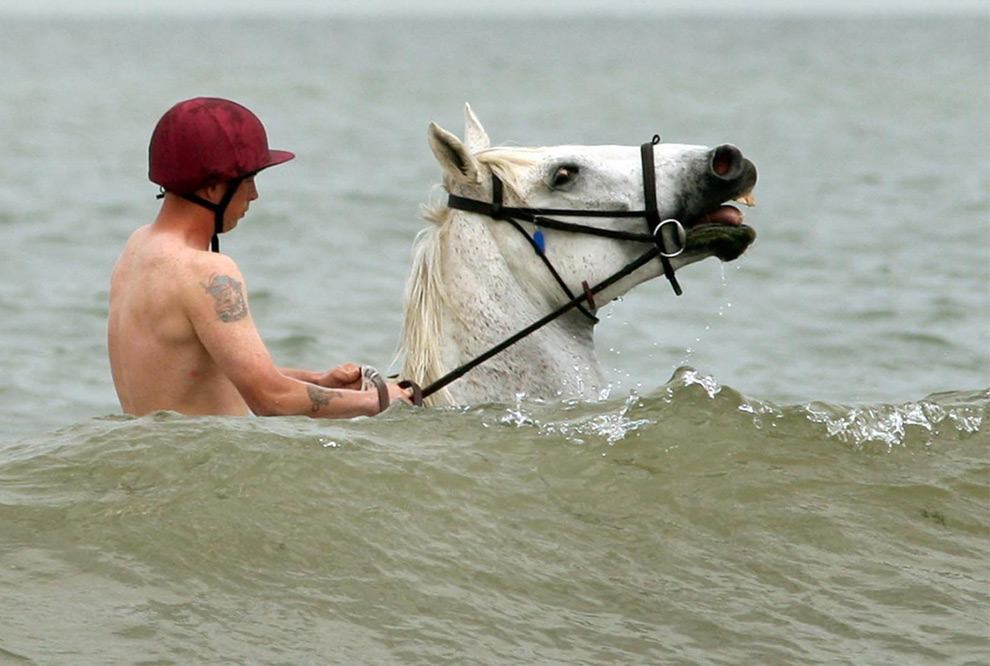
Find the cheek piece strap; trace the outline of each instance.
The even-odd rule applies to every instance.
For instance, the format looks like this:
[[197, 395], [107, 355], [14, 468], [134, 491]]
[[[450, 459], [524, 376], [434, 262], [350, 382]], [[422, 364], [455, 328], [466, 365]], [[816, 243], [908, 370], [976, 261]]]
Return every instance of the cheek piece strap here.
[[686, 241], [683, 226], [678, 222], [673, 223], [678, 228], [680, 238], [673, 252], [667, 249], [667, 239], [662, 232], [665, 225], [671, 221], [661, 219], [657, 206], [653, 146], [659, 143], [660, 139], [659, 135], [654, 135], [651, 141], [641, 145], [641, 156], [645, 205], [644, 215], [646, 220], [647, 232], [652, 235], [659, 251], [659, 256], [664, 274], [676, 295], [680, 296], [683, 292], [676, 278], [669, 258], [683, 252]]

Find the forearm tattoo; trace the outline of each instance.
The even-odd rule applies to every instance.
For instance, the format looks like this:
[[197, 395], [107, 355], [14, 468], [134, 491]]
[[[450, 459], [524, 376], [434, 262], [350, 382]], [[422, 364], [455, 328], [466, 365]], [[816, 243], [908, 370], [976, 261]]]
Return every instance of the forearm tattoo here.
[[311, 384], [307, 384], [307, 391], [312, 404], [312, 412], [317, 413], [332, 400], [342, 396], [337, 391], [327, 390]]
[[208, 283], [202, 285], [208, 294], [213, 297], [215, 310], [220, 320], [224, 322], [234, 322], [245, 318], [248, 312], [242, 288], [242, 283], [229, 276], [212, 274]]

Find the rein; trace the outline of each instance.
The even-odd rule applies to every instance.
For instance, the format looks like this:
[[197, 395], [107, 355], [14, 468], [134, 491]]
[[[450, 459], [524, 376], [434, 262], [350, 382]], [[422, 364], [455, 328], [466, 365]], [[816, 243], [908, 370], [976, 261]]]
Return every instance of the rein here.
[[[474, 368], [546, 325], [575, 308], [597, 324], [598, 318], [587, 309], [596, 310], [594, 296], [656, 258], [660, 259], [664, 273], [677, 296], [683, 293], [669, 261], [683, 252], [686, 244], [686, 231], [677, 219], [661, 220], [657, 206], [653, 148], [661, 139], [655, 134], [652, 140], [640, 145], [645, 208], [641, 210], [590, 210], [508, 207], [503, 205], [503, 185], [500, 179], [492, 172], [492, 202], [486, 202], [450, 194], [447, 207], [487, 216], [494, 220], [507, 222], [524, 236], [569, 299], [566, 303], [478, 356], [441, 377], [424, 388], [409, 380], [400, 381], [399, 387], [413, 389], [413, 404], [422, 404], [423, 399], [442, 389]], [[555, 230], [651, 244], [649, 250], [594, 286], [582, 283], [583, 293], [574, 295], [546, 255], [544, 238], [540, 227]], [[552, 219], [550, 215], [560, 217], [645, 218], [647, 233], [641, 233], [602, 228]], [[531, 235], [522, 227], [520, 220], [537, 225], [537, 230]]]

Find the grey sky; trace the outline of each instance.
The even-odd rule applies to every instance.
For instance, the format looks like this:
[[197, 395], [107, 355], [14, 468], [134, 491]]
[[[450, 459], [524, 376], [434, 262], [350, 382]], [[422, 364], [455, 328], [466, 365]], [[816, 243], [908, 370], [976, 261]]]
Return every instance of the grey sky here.
[[990, 0], [598, 0], [252, 0], [83, 0], [1, 0], [0, 13], [40, 15], [62, 14], [81, 15], [122, 14], [204, 14], [208, 13], [237, 14], [358, 14], [477, 13], [548, 14], [561, 15], [594, 13], [617, 14], [669, 13], [720, 13], [749, 14], [766, 12], [796, 14], [829, 12], [854, 13], [980, 13], [990, 17]]

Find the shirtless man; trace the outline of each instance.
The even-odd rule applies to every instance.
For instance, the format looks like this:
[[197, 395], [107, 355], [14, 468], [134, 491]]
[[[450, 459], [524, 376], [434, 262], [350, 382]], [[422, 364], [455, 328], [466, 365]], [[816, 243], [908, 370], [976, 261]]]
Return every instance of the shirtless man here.
[[178, 103], [161, 118], [153, 134], [149, 151], [149, 178], [163, 188], [163, 202], [156, 220], [131, 234], [111, 278], [108, 336], [109, 354], [114, 383], [123, 411], [134, 416], [166, 409], [191, 415], [302, 415], [333, 418], [376, 414], [392, 400], [409, 401], [407, 393], [393, 384], [387, 385], [387, 394], [362, 389], [361, 368], [349, 363], [324, 373], [276, 367], [251, 318], [244, 278], [233, 260], [219, 253], [218, 234], [232, 230], [258, 196], [253, 177], [261, 170], [292, 159], [292, 152], [270, 150], [262, 123], [246, 108], [224, 99], [198, 98]]

